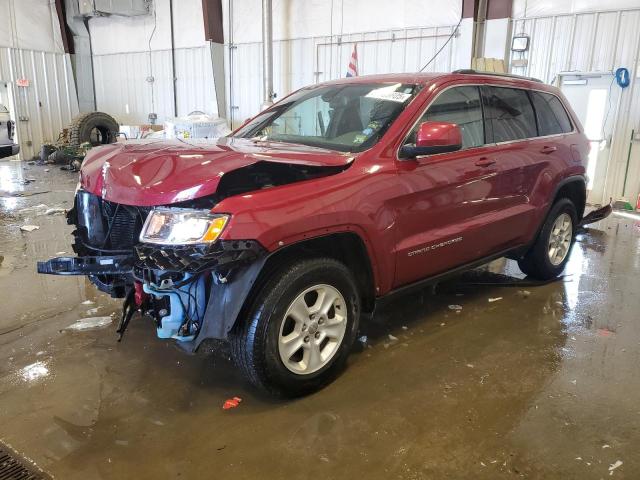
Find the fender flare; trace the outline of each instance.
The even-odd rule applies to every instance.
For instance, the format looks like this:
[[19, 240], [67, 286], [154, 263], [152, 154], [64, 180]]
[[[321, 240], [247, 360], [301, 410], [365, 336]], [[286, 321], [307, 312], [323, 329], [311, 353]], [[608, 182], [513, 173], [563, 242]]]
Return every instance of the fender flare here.
[[522, 249], [518, 249], [517, 253], [509, 256], [509, 258], [518, 259], [530, 249], [537, 239], [543, 227], [549, 213], [554, 204], [558, 194], [562, 188], [571, 183], [579, 183], [584, 187], [585, 193], [585, 200], [586, 198], [586, 179], [584, 175], [572, 175], [562, 179], [562, 180], [558, 182], [554, 189], [551, 199], [544, 208], [544, 212], [532, 238]]
[[[262, 255], [249, 264], [241, 267], [234, 271], [228, 280], [222, 279], [214, 273], [210, 293], [200, 331], [194, 340], [190, 342], [180, 342], [181, 346], [188, 351], [195, 352], [205, 339], [218, 339], [227, 340], [229, 333], [240, 318], [242, 312], [247, 306], [247, 301], [251, 300], [254, 287], [259, 280], [262, 273], [266, 272], [265, 267], [268, 261], [288, 250], [301, 247], [311, 242], [332, 237], [338, 234], [348, 234], [357, 235], [362, 242], [369, 262], [369, 266], [373, 269], [373, 265], [365, 242], [355, 231], [350, 231], [333, 232], [327, 235], [312, 237], [290, 244], [285, 247]], [[372, 270], [370, 273], [372, 281], [374, 274]]]
[[[545, 213], [544, 219], [545, 219], [553, 205], [556, 198], [561, 189], [567, 185], [573, 183], [580, 183], [584, 189], [585, 197], [585, 203], [586, 201], [586, 193], [587, 181], [585, 175], [573, 175], [565, 178], [560, 181], [556, 186], [553, 193], [553, 201], [549, 202], [546, 208]], [[582, 215], [585, 214], [583, 210]]]

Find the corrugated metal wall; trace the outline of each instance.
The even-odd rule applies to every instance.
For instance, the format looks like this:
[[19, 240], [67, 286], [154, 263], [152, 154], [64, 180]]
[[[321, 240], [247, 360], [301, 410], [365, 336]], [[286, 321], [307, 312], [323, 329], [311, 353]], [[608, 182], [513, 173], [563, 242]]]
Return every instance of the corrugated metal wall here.
[[531, 37], [531, 44], [528, 53], [512, 53], [512, 59], [528, 58], [528, 66], [511, 69], [515, 73], [536, 77], [550, 83], [558, 72], [575, 71], [587, 72], [596, 71], [610, 71], [621, 65], [631, 66], [637, 53], [636, 45], [640, 20], [640, 9], [636, 10], [608, 11], [542, 17], [514, 20], [513, 34], [526, 33]]
[[[274, 88], [279, 98], [302, 86], [345, 76], [354, 43], [358, 42], [358, 67], [361, 75], [380, 73], [417, 71], [435, 54], [454, 30], [455, 26], [436, 27], [366, 32], [340, 36], [325, 36], [274, 41]], [[233, 127], [257, 113], [262, 102], [262, 47], [260, 42], [232, 44], [231, 68], [229, 68], [229, 45], [226, 46], [226, 67], [231, 84], [228, 90], [228, 105], [232, 106], [228, 118], [233, 119]], [[456, 68], [468, 67], [468, 60], [466, 65], [456, 65], [457, 51], [461, 47], [456, 36], [443, 50], [436, 59], [425, 71], [450, 71]]]
[[[55, 141], [63, 127], [67, 125], [78, 112], [77, 98], [69, 54], [10, 48], [0, 48], [0, 80], [11, 84], [11, 93], [15, 109], [18, 137], [21, 148], [20, 159], [30, 159], [38, 155], [42, 144]], [[28, 79], [29, 87], [19, 87], [14, 83], [19, 79]]]
[[[155, 50], [151, 52], [137, 52], [97, 55], [93, 56], [97, 106], [99, 110], [111, 113], [121, 124], [147, 123], [149, 113], [157, 113], [160, 124], [166, 118], [174, 116], [171, 50]], [[217, 110], [210, 50], [208, 46], [175, 49], [176, 71], [176, 86], [179, 116], [185, 115], [195, 110], [216, 114]], [[147, 81], [150, 76], [154, 78], [153, 82]]]
[[[512, 68], [513, 73], [537, 77], [551, 84], [560, 72], [611, 72], [620, 67], [628, 68], [632, 76], [631, 86], [621, 91], [619, 104], [611, 107], [616, 119], [613, 126], [610, 155], [603, 201], [608, 201], [609, 196], [621, 199], [628, 155], [631, 153], [625, 197], [634, 204], [640, 190], [640, 141], [630, 141], [632, 131], [640, 132], [640, 95], [637, 76], [640, 59], [640, 8], [611, 11], [600, 11], [518, 19], [514, 20], [513, 34], [526, 33], [532, 39], [529, 51], [522, 53], [512, 53], [512, 59], [528, 59], [527, 67]], [[620, 87], [612, 84], [612, 88]]]

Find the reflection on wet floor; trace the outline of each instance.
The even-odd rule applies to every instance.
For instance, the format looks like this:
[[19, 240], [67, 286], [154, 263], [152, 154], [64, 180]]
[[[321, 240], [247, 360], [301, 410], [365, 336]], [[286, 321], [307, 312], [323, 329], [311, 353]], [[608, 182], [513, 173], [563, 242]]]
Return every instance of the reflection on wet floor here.
[[[34, 261], [69, 251], [70, 228], [62, 215], [46, 215], [38, 205], [68, 208], [76, 181], [74, 174], [14, 163], [0, 163], [0, 286], [4, 314], [0, 319], [0, 439], [60, 479], [177, 478], [264, 478], [354, 478], [535, 478], [636, 478], [640, 468], [640, 393], [639, 352], [640, 220], [615, 216], [593, 225], [580, 235], [564, 278], [540, 285], [525, 280], [513, 261], [501, 260], [451, 281], [398, 300], [382, 308], [362, 329], [363, 341], [356, 348], [343, 375], [330, 387], [308, 398], [285, 402], [260, 397], [242, 382], [221, 345], [190, 357], [169, 342], [156, 339], [151, 320], [135, 318], [122, 344], [115, 341], [116, 322], [103, 321], [77, 330], [67, 328], [84, 318], [107, 318], [119, 311], [120, 302], [100, 294], [82, 278], [36, 276]], [[236, 409], [222, 410], [223, 401], [237, 395], [244, 400]], [[16, 197], [6, 193], [50, 191], [40, 195]], [[33, 232], [20, 232], [25, 223], [41, 227]], [[15, 185], [25, 176], [36, 178], [36, 182]]]

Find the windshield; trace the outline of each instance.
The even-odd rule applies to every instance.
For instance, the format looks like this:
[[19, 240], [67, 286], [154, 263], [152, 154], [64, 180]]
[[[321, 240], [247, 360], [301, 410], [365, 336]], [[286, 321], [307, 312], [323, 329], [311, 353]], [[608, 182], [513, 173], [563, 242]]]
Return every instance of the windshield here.
[[265, 141], [278, 141], [331, 149], [346, 152], [362, 151], [374, 145], [417, 92], [416, 84], [348, 84], [325, 86], [298, 91], [278, 104], [271, 110], [260, 114], [239, 130], [234, 137], [253, 138]]

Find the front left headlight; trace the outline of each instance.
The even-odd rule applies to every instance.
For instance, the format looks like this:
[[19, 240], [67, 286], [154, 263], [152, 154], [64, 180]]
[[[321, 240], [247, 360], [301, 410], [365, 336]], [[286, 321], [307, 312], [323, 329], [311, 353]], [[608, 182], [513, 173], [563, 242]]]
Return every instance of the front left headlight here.
[[205, 210], [187, 209], [156, 208], [148, 215], [140, 235], [140, 242], [165, 245], [201, 244], [214, 242], [220, 235], [228, 221], [229, 215], [213, 214]]

